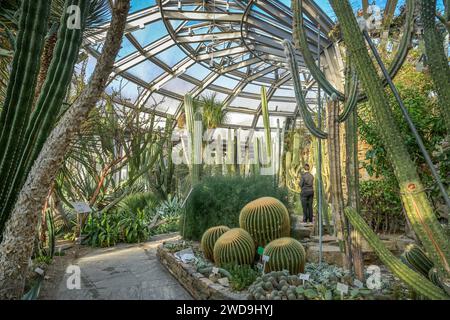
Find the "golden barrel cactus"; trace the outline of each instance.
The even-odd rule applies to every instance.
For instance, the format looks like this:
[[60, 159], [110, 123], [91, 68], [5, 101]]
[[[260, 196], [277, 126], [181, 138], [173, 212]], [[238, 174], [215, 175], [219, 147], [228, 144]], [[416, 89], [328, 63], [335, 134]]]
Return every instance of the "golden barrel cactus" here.
[[231, 229], [226, 226], [218, 226], [207, 229], [204, 233], [201, 240], [201, 247], [205, 257], [210, 261], [214, 261], [214, 246], [218, 238], [225, 233]]
[[288, 270], [292, 276], [299, 273], [303, 273], [305, 268], [306, 256], [305, 250], [300, 242], [292, 238], [285, 237], [283, 238], [277, 239], [269, 243], [264, 250], [264, 255], [269, 256], [269, 261], [265, 263], [265, 272]]
[[246, 230], [239, 228], [235, 228], [228, 231], [218, 238], [214, 247], [214, 260], [217, 266], [222, 266], [231, 263], [242, 265], [249, 265], [253, 263], [255, 255], [255, 248], [254, 241], [251, 236]]
[[275, 198], [271, 197], [264, 197], [255, 200], [249, 203], [241, 210], [239, 220], [240, 227], [248, 231], [255, 241], [256, 245], [264, 247], [268, 243], [273, 240], [283, 237], [288, 237], [290, 234], [290, 220], [287, 208], [285, 206], [282, 202]]

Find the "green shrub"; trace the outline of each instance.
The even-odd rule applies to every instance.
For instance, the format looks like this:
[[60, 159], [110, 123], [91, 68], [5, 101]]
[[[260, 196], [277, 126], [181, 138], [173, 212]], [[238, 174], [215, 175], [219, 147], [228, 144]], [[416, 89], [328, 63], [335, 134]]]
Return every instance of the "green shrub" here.
[[375, 232], [388, 233], [395, 233], [404, 227], [405, 219], [403, 213], [399, 190], [396, 183], [386, 179], [381, 180], [376, 180], [362, 181], [360, 184], [361, 212], [366, 221], [372, 228]]
[[145, 208], [154, 208], [158, 205], [158, 201], [154, 194], [150, 192], [140, 192], [136, 193], [133, 193], [127, 196], [118, 203], [117, 208], [118, 211], [127, 212], [135, 212], [139, 209], [141, 210]]
[[180, 220], [181, 226], [181, 234], [187, 239], [200, 240], [203, 234], [208, 228], [219, 225], [225, 225], [232, 228], [239, 226], [239, 215], [242, 208], [249, 202], [261, 197], [270, 196], [278, 199], [288, 207], [288, 201], [286, 189], [274, 186], [273, 177], [267, 176], [253, 176], [248, 178], [236, 176], [232, 177], [228, 176], [215, 176], [206, 178], [200, 183], [195, 186], [186, 204], [186, 210]]

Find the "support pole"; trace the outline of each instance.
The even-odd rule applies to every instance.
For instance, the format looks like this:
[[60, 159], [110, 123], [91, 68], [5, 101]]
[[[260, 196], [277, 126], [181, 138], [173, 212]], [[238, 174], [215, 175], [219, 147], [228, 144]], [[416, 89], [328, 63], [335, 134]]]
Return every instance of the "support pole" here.
[[[323, 210], [322, 195], [322, 143], [321, 139], [317, 138], [318, 144], [318, 153], [317, 170], [318, 188], [317, 192], [318, 200], [318, 216], [319, 238], [319, 265], [322, 264], [323, 254], [323, 247], [322, 238], [323, 234], [322, 211]], [[321, 89], [318, 85], [318, 127], [321, 131], [322, 124], [321, 109], [322, 109], [321, 98]], [[320, 25], [318, 25], [318, 64], [319, 70], [321, 65], [320, 58]]]

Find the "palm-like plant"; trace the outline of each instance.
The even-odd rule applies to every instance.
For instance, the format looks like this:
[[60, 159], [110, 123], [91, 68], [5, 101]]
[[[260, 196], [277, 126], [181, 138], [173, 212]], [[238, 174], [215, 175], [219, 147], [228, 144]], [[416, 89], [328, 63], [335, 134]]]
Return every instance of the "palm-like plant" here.
[[202, 109], [203, 122], [204, 128], [211, 129], [215, 129], [226, 121], [227, 115], [226, 117], [226, 112], [223, 108], [225, 104], [217, 99], [217, 93], [213, 93], [208, 95], [202, 96], [199, 101], [196, 105], [197, 107]]

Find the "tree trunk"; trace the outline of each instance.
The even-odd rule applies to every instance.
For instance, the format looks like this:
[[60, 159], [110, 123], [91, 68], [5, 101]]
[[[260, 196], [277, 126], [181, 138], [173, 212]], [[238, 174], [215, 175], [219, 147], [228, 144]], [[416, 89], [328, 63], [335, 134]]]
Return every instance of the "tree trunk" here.
[[91, 109], [95, 106], [104, 90], [109, 76], [113, 68], [114, 61], [120, 48], [130, 4], [130, 0], [116, 0], [113, 10], [111, 24], [108, 31], [103, 50], [89, 83], [80, 97], [65, 114], [59, 123], [52, 131], [37, 159], [34, 164], [20, 193], [11, 216], [6, 225], [3, 241], [0, 245], [0, 299], [19, 299], [23, 293], [25, 282], [25, 276], [31, 257], [38, 215], [43, 204], [48, 191], [60, 168], [65, 155], [76, 132], [87, 117]]
[[383, 139], [386, 150], [394, 169], [402, 195], [402, 201], [414, 230], [422, 242], [428, 254], [438, 268], [440, 273], [450, 275], [450, 248], [448, 239], [442, 227], [437, 220], [416, 170], [415, 164], [411, 159], [397, 127], [381, 80], [378, 76], [376, 69], [368, 53], [363, 35], [353, 14], [353, 10], [348, 0], [329, 0], [340, 23], [344, 41], [355, 65], [362, 85], [368, 97], [370, 106], [373, 108], [374, 118], [377, 124], [378, 132]]
[[[345, 141], [346, 151], [346, 171], [348, 195], [348, 200], [347, 205], [353, 208], [360, 213], [359, 180], [358, 146], [357, 114], [356, 107], [345, 123], [345, 130], [346, 137]], [[355, 276], [362, 281], [364, 280], [364, 264], [361, 245], [361, 236], [357, 230], [351, 230], [351, 236], [352, 254]]]
[[332, 101], [327, 104], [328, 110], [328, 141], [329, 155], [330, 177], [332, 211], [335, 218], [335, 228], [338, 238], [343, 242], [345, 254], [344, 264], [344, 268], [350, 271], [352, 267], [351, 254], [351, 249], [349, 239], [349, 234], [348, 234], [344, 217], [344, 202], [342, 184], [342, 175], [340, 153], [340, 140], [338, 116], [339, 109], [337, 101]]

